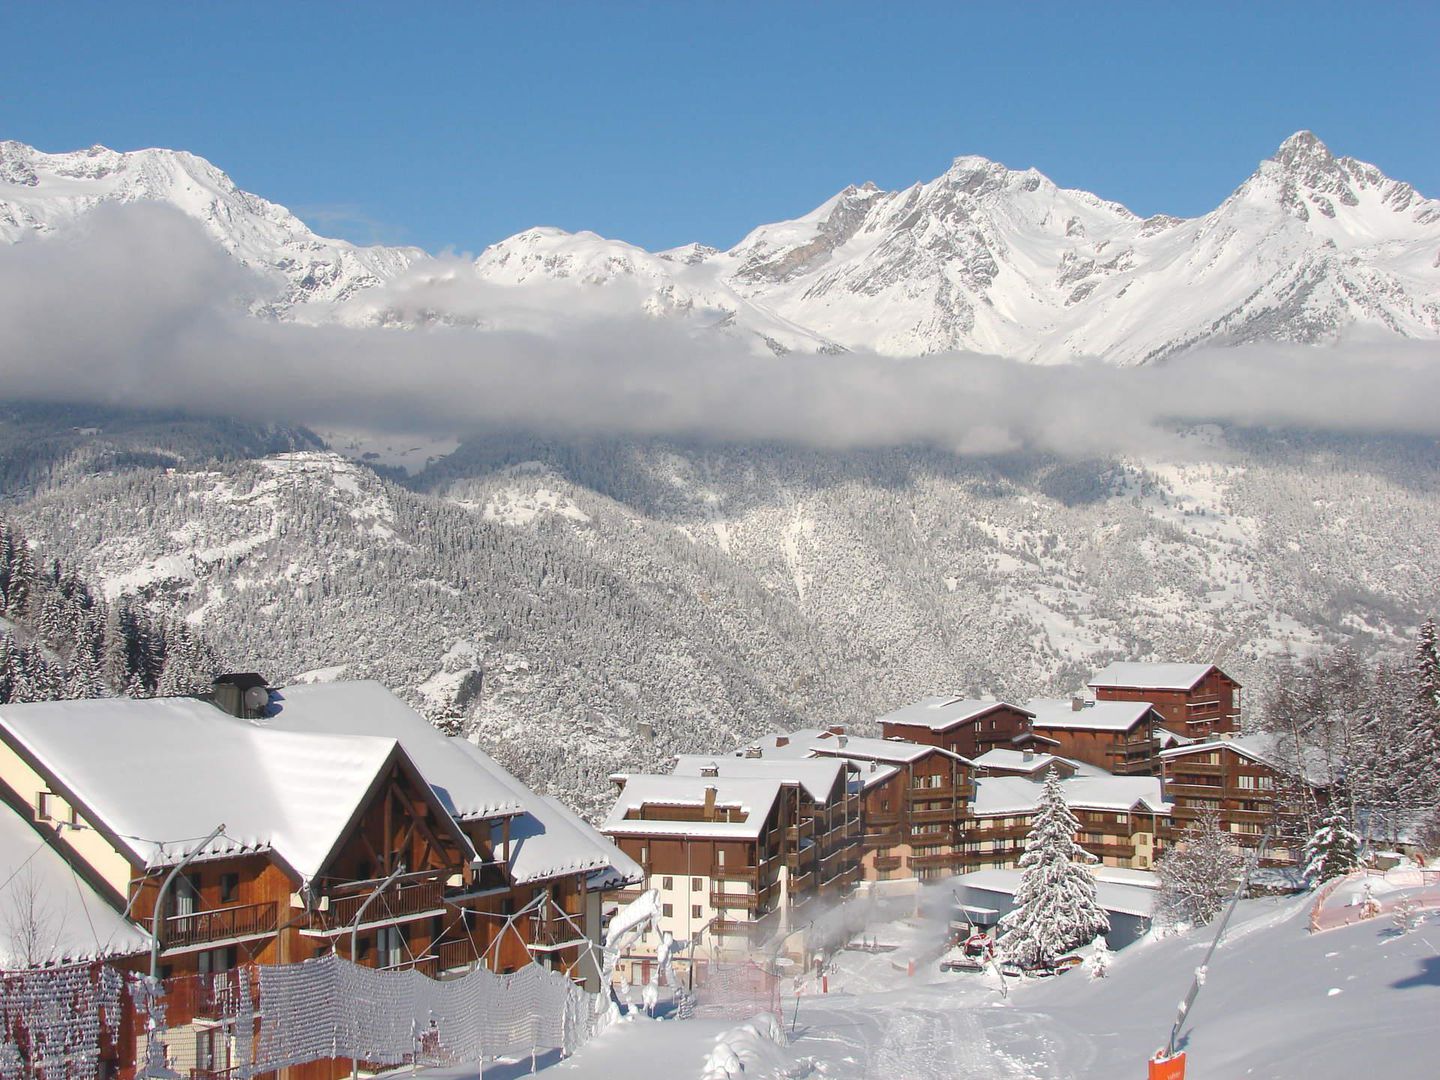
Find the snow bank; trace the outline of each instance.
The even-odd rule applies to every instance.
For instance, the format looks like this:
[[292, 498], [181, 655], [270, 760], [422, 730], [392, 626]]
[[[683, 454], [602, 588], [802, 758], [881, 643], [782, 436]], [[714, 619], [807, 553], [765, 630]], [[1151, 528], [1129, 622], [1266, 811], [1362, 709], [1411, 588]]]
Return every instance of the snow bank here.
[[786, 1039], [780, 1020], [772, 1014], [762, 1014], [717, 1036], [713, 1047], [706, 1059], [701, 1074], [702, 1080], [730, 1080], [737, 1077], [783, 1077], [795, 1074], [795, 1060], [785, 1051]]

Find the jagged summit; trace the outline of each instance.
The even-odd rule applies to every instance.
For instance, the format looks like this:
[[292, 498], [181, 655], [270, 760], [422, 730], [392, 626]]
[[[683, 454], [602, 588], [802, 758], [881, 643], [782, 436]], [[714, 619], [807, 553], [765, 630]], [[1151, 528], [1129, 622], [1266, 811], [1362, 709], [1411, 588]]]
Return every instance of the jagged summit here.
[[[361, 247], [316, 236], [288, 210], [242, 191], [210, 162], [178, 150], [119, 152], [99, 147], [48, 155], [15, 141], [0, 143], [0, 240], [50, 232], [104, 201], [161, 201], [190, 214], [241, 262], [282, 274], [289, 284], [267, 312], [386, 326], [435, 321], [492, 327], [545, 325], [546, 305], [569, 311], [563, 290], [575, 287], [584, 309], [676, 320], [700, 335], [727, 334], [762, 352], [872, 350], [897, 355], [973, 349], [1048, 363], [1092, 355], [1122, 364], [1148, 363], [1199, 345], [1271, 340], [1319, 343], [1358, 329], [1400, 336], [1440, 339], [1440, 204], [1364, 162], [1336, 155], [1311, 131], [1292, 134], [1214, 212], [1190, 220], [1159, 214], [1145, 218], [1089, 192], [1061, 188], [1033, 167], [1018, 171], [979, 155], [961, 155], [935, 179], [888, 192], [871, 182], [847, 187], [800, 217], [758, 226], [727, 252], [695, 243], [656, 253], [618, 240], [548, 227], [530, 228], [486, 249], [470, 268], [478, 299], [465, 300], [465, 272], [446, 271], [456, 311], [406, 301], [407, 270], [429, 259], [417, 249]], [[522, 316], [478, 306], [483, 285], [498, 284], [525, 309]]]

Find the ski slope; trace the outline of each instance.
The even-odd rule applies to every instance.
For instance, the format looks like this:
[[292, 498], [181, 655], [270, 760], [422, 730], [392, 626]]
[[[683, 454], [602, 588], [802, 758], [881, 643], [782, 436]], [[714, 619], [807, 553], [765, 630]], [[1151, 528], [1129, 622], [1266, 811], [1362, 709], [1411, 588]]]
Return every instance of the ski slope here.
[[[1114, 955], [1108, 979], [1092, 981], [1084, 969], [1050, 981], [1012, 981], [1004, 998], [992, 977], [940, 974], [933, 961], [909, 978], [904, 968], [863, 954], [842, 954], [828, 994], [786, 998], [783, 1025], [795, 1030], [787, 1045], [765, 1044], [742, 1025], [715, 1021], [641, 1020], [618, 1023], [567, 1061], [542, 1061], [541, 1075], [576, 1080], [715, 1078], [715, 1060], [724, 1057], [744, 1068], [729, 1075], [754, 1080], [788, 1077], [895, 1080], [1116, 1080], [1145, 1077], [1147, 1055], [1162, 1043], [1211, 935], [1203, 930], [1167, 940], [1147, 940]], [[1368, 1075], [1405, 1080], [1440, 1076], [1434, 1030], [1440, 1010], [1440, 916], [1403, 935], [1386, 918], [1314, 935], [1305, 930], [1310, 898], [1246, 901], [1216, 955], [1181, 1040], [1188, 1057], [1187, 1079], [1347, 1080]], [[881, 940], [898, 939], [904, 956], [918, 926], [900, 924], [874, 930]], [[528, 1062], [486, 1068], [486, 1078], [524, 1075]], [[443, 1075], [454, 1080], [476, 1075], [457, 1069]]]

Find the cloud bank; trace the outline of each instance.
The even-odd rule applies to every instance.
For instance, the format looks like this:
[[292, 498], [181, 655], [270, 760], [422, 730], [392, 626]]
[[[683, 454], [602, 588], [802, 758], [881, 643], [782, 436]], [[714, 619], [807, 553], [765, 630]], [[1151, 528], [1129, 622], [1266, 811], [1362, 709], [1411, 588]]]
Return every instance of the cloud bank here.
[[[764, 440], [838, 449], [926, 442], [969, 454], [1028, 448], [1075, 455], [1162, 451], [1173, 444], [1176, 424], [1218, 422], [1354, 433], [1400, 433], [1440, 437], [1440, 345], [1397, 341], [1313, 347], [1266, 346], [1200, 350], [1155, 367], [1124, 370], [1097, 363], [1041, 367], [970, 353], [898, 359], [860, 353], [831, 356], [758, 356], [734, 338], [661, 319], [615, 317], [568, 299], [517, 310], [514, 291], [464, 282], [465, 313], [483, 326], [437, 326], [416, 330], [307, 325], [251, 317], [246, 304], [274, 289], [273, 283], [240, 267], [185, 216], [161, 206], [101, 207], [70, 232], [0, 249], [0, 398], [189, 410], [265, 421], [445, 434], [516, 430], [551, 435], [621, 434], [721, 440]], [[459, 263], [448, 276], [442, 262], [439, 274], [396, 299], [414, 309], [450, 293], [457, 305]], [[486, 311], [506, 311], [508, 329], [485, 329]]]

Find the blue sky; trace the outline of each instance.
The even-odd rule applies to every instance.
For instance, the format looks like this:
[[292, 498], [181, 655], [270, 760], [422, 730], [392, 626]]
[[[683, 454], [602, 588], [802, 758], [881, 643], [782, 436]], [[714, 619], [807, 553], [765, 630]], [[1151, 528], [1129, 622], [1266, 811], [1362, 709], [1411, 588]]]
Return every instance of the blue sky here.
[[631, 4], [18, 4], [0, 0], [6, 55], [0, 90], [0, 135], [57, 151], [101, 143], [121, 150], [156, 145], [186, 148], [216, 162], [245, 188], [292, 207], [320, 232], [355, 239], [472, 251], [532, 224], [590, 229], [657, 249], [693, 240], [728, 247], [756, 223], [800, 215], [851, 181], [900, 187], [935, 176], [958, 154], [977, 153], [1125, 203], [1140, 213], [1196, 214], [1212, 208], [1293, 130], [1310, 127], [1335, 150], [1368, 160], [1440, 197], [1440, 4], [1356, 4]]

